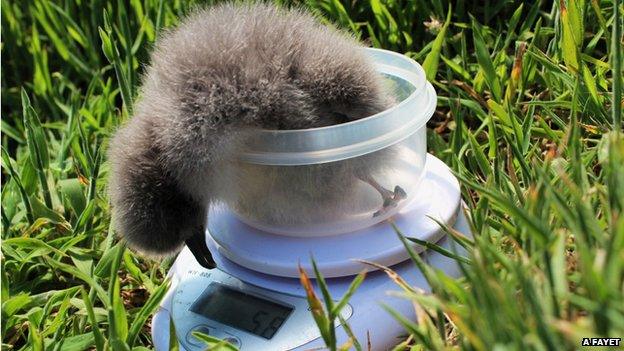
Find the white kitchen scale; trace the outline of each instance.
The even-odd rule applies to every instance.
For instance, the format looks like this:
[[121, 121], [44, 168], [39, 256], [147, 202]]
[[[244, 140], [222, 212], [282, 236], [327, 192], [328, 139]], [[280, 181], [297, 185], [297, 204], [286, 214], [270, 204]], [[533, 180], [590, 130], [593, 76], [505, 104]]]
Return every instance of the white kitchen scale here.
[[[219, 268], [208, 270], [200, 266], [187, 247], [180, 253], [169, 273], [172, 283], [170, 290], [152, 321], [152, 335], [157, 350], [167, 350], [169, 346], [170, 319], [174, 324], [181, 350], [203, 350], [206, 346], [191, 334], [195, 330], [227, 341], [242, 350], [307, 350], [325, 347], [308, 307], [304, 291], [298, 278], [298, 263], [313, 277], [310, 256], [314, 257], [321, 272], [325, 276], [332, 296], [337, 300], [341, 298], [355, 275], [364, 269], [372, 270], [341, 313], [361, 343], [366, 344], [369, 337], [373, 350], [386, 350], [401, 342], [405, 335], [404, 329], [381, 305], [387, 306], [415, 321], [415, 312], [411, 301], [388, 293], [401, 289], [383, 272], [357, 261], [361, 259], [389, 266], [411, 285], [426, 291], [431, 290], [426, 280], [410, 259], [406, 250], [390, 224], [385, 221], [368, 228], [347, 234], [319, 237], [291, 237], [263, 232], [244, 224], [225, 208], [211, 209], [206, 240]], [[427, 155], [425, 170], [416, 194], [391, 219], [406, 235], [438, 244], [461, 254], [461, 247], [448, 238], [432, 217], [469, 237], [470, 232], [461, 204], [459, 184], [446, 165], [432, 155]], [[430, 265], [452, 277], [459, 277], [461, 273], [456, 261], [433, 251], [423, 251], [422, 247], [414, 244], [414, 248]], [[347, 341], [349, 336], [337, 322], [336, 334], [339, 345]]]

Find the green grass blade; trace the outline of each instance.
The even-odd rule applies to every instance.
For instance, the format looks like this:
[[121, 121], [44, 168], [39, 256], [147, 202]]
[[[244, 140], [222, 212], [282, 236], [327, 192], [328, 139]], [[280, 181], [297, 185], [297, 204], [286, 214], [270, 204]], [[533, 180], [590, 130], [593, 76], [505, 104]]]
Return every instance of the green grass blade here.
[[473, 18], [472, 23], [473, 39], [475, 47], [475, 51], [479, 65], [483, 72], [486, 78], [486, 81], [496, 101], [501, 101], [502, 97], [502, 88], [489, 53], [482, 33], [483, 31], [482, 27]]
[[106, 24], [104, 29], [99, 28], [99, 33], [102, 43], [102, 50], [110, 63], [112, 64], [115, 71], [124, 104], [124, 108], [128, 115], [132, 115], [133, 98], [132, 97], [132, 88], [128, 77], [121, 60], [119, 51], [110, 26], [110, 21], [107, 11], [104, 14], [104, 20]]
[[451, 21], [452, 9], [450, 5], [449, 8], [446, 19], [442, 27], [438, 33], [433, 43], [431, 50], [427, 55], [424, 61], [422, 66], [425, 71], [427, 79], [430, 81], [434, 81], [437, 73], [442, 47], [445, 41], [446, 36], [446, 32]]
[[35, 168], [39, 177], [40, 184], [47, 208], [52, 208], [52, 200], [50, 194], [46, 172], [49, 166], [49, 159], [48, 148], [44, 132], [38, 117], [31, 104], [26, 92], [23, 88], [21, 92], [23, 112], [23, 121], [26, 131], [28, 149], [33, 158]]
[[106, 341], [103, 335], [98, 326], [97, 320], [95, 315], [92, 302], [89, 296], [84, 288], [80, 289], [82, 299], [85, 305], [86, 312], [89, 319], [91, 323], [91, 330], [94, 336], [95, 345], [96, 351], [104, 351], [104, 346]]
[[1, 149], [2, 157], [2, 164], [3, 168], [7, 169], [13, 180], [17, 186], [23, 203], [26, 210], [26, 215], [30, 224], [33, 224], [35, 220], [32, 207], [27, 193], [22, 185], [20, 178], [16, 172], [11, 159], [6, 151], [3, 146]]
[[610, 51], [610, 58], [612, 70], [613, 80], [612, 107], [613, 126], [615, 130], [622, 130], [622, 80], [624, 79], [624, 75], [622, 63], [622, 46], [621, 42], [622, 32], [622, 17], [620, 14], [620, 0], [614, 0], [613, 28], [613, 32]]
[[170, 286], [170, 282], [167, 280], [154, 291], [135, 317], [130, 327], [126, 341], [128, 345], [132, 346], [135, 344], [140, 332], [148, 318], [155, 312]]
[[343, 296], [339, 302], [335, 305], [331, 311], [330, 316], [339, 317], [340, 312], [349, 301], [352, 296], [360, 285], [361, 285], [364, 280], [366, 276], [366, 271], [362, 271], [355, 277], [349, 286], [346, 293]]

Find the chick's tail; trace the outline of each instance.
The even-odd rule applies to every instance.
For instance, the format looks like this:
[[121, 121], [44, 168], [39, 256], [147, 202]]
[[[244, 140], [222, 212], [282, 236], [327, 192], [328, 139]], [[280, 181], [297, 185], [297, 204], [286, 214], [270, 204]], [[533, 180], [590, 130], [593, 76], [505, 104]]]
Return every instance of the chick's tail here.
[[153, 139], [153, 126], [148, 119], [140, 118], [133, 118], [116, 133], [110, 144], [110, 157], [112, 169], [109, 187], [115, 228], [131, 247], [148, 255], [160, 257], [175, 253], [181, 249], [185, 242], [202, 266], [213, 269], [215, 264], [205, 242], [205, 226], [207, 206], [203, 201], [194, 197], [183, 189], [162, 160], [161, 151]]

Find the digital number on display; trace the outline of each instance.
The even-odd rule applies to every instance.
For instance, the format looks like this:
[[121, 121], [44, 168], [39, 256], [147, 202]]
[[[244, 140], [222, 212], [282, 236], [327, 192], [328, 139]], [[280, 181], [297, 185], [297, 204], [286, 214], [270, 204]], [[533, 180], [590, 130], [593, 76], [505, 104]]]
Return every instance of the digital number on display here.
[[225, 325], [238, 329], [246, 331], [266, 339], [271, 339], [283, 324], [294, 308], [254, 296], [218, 283], [212, 282], [190, 308], [191, 311]]

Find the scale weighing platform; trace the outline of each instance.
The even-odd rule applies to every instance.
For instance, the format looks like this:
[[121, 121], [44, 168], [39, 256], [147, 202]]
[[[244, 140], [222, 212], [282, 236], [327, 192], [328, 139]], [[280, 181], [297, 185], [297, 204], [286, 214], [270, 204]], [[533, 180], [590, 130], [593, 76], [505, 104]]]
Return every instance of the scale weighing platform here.
[[[393, 228], [386, 222], [352, 233], [325, 237], [289, 237], [261, 232], [242, 223], [226, 210], [212, 212], [209, 222], [207, 243], [219, 268], [208, 270], [201, 267], [187, 248], [180, 253], [170, 271], [171, 287], [152, 321], [152, 333], [156, 350], [169, 350], [170, 319], [174, 324], [181, 351], [205, 350], [206, 346], [192, 335], [193, 331], [198, 331], [229, 342], [241, 350], [307, 350], [323, 348], [324, 344], [308, 306], [305, 292], [298, 278], [298, 263], [313, 277], [310, 255], [314, 257], [321, 272], [325, 277], [331, 294], [337, 301], [345, 293], [355, 274], [365, 269], [371, 270], [341, 313], [361, 343], [370, 338], [372, 350], [386, 350], [403, 341], [405, 336], [404, 328], [381, 306], [386, 305], [412, 320], [416, 318], [411, 300], [389, 294], [400, 289], [385, 273], [355, 260], [361, 259], [389, 266], [411, 285], [430, 292], [427, 281], [409, 258], [408, 254]], [[435, 242], [451, 251], [463, 252], [430, 217], [435, 218], [471, 238], [470, 230], [462, 209], [458, 182], [444, 163], [428, 154], [425, 172], [418, 194], [393, 217], [394, 223], [407, 235], [431, 242]], [[422, 246], [414, 245], [414, 250], [430, 265], [452, 277], [459, 277], [461, 273], [456, 261], [433, 251], [423, 251]], [[347, 341], [349, 337], [337, 321], [336, 335], [339, 346]], [[318, 297], [321, 292], [315, 287]]]

